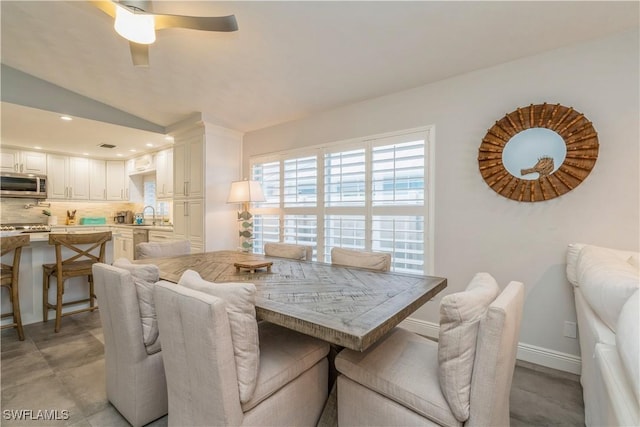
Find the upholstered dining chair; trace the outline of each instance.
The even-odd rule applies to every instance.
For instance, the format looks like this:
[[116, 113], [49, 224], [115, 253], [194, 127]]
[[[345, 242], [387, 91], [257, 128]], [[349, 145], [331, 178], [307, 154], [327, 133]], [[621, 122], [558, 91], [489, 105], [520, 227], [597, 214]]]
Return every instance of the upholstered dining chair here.
[[115, 261], [114, 266], [101, 263], [94, 264], [93, 271], [96, 293], [101, 306], [99, 311], [103, 330], [105, 355], [107, 398], [132, 426], [139, 427], [167, 414], [167, 390], [164, 367], [153, 302], [152, 288], [158, 279], [159, 271], [156, 266], [132, 264], [125, 259]]
[[156, 242], [143, 242], [136, 245], [135, 250], [135, 259], [142, 259], [166, 257], [170, 257], [190, 254], [190, 240], [178, 240], [180, 241]]
[[30, 238], [26, 233], [21, 235], [1, 237], [0, 242], [1, 255], [4, 256], [13, 251], [13, 258], [11, 264], [0, 264], [1, 278], [0, 286], [8, 290], [12, 307], [12, 311], [1, 315], [2, 318], [8, 317], [12, 317], [13, 322], [2, 326], [2, 329], [13, 327], [17, 329], [18, 336], [20, 341], [24, 341], [24, 335], [20, 311], [19, 288], [19, 270], [21, 257], [22, 247], [30, 245]]
[[[88, 311], [92, 311], [98, 308], [95, 304], [95, 295], [92, 271], [92, 265], [99, 262], [103, 263], [105, 259], [107, 242], [112, 239], [112, 232], [66, 234], [50, 234], [48, 243], [55, 246], [56, 263], [48, 264], [43, 264], [43, 322], [48, 322], [49, 309], [54, 309], [56, 313], [54, 330], [57, 334], [60, 330], [62, 317]], [[89, 296], [85, 299], [63, 302], [65, 281], [70, 278], [87, 276], [89, 287]], [[49, 290], [51, 283], [51, 277], [56, 277], [56, 304], [49, 303]], [[62, 313], [63, 306], [89, 302], [89, 307]], [[69, 255], [66, 259], [63, 254], [63, 248]]]
[[499, 289], [489, 278], [476, 276], [465, 292], [445, 296], [442, 301], [440, 334], [438, 343], [400, 328], [393, 329], [386, 338], [363, 353], [345, 350], [336, 357], [336, 367], [341, 374], [338, 378], [338, 423], [345, 426], [384, 425], [509, 426], [509, 395], [514, 367], [523, 305], [524, 294], [522, 282], [510, 282], [498, 296]]
[[[321, 414], [327, 395], [328, 344], [316, 339], [267, 322], [256, 322], [253, 301], [255, 297], [255, 286], [247, 283], [225, 283], [219, 285], [204, 281], [194, 272], [186, 271], [178, 285], [160, 281], [154, 288], [154, 292], [168, 388], [169, 410], [168, 426], [241, 425], [290, 426], [315, 426]], [[196, 277], [184, 278], [189, 273]]]
[[335, 247], [331, 251], [331, 263], [337, 265], [362, 268], [384, 272], [386, 271], [390, 271], [391, 263], [391, 255], [387, 253], [348, 249]]
[[269, 256], [299, 260], [312, 261], [313, 247], [305, 245], [301, 245], [285, 243], [276, 243], [270, 242], [264, 244], [264, 252], [266, 256]]

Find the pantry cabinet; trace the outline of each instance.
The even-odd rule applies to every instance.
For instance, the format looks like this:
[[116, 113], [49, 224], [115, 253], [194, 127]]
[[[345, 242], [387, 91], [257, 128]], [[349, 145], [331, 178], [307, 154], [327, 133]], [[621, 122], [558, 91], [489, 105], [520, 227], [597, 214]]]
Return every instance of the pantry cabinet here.
[[174, 194], [173, 162], [174, 156], [173, 149], [160, 151], [156, 155], [156, 198], [160, 200], [173, 198]]
[[173, 233], [174, 240], [189, 240], [191, 244], [191, 253], [199, 253], [204, 251], [204, 204], [203, 200], [195, 199], [193, 200], [188, 200], [174, 201], [173, 214], [174, 212]]
[[174, 146], [173, 164], [174, 178], [174, 199], [193, 198], [203, 198], [205, 185], [204, 178], [204, 163], [205, 159], [204, 140], [204, 135], [200, 134], [191, 136], [180, 143]]
[[3, 148], [0, 154], [0, 170], [4, 172], [27, 173], [47, 175], [47, 157], [46, 153], [40, 152], [25, 151], [11, 148]]

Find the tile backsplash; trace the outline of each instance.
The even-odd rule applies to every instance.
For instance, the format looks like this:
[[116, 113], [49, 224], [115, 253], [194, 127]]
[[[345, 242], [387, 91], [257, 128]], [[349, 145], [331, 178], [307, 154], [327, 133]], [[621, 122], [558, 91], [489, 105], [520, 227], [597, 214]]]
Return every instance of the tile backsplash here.
[[[134, 212], [141, 212], [143, 207], [142, 203], [109, 202], [65, 201], [48, 201], [42, 202], [45, 206], [41, 206], [25, 207], [31, 205], [36, 205], [37, 201], [33, 199], [3, 198], [0, 201], [0, 223], [47, 223], [48, 217], [41, 212], [45, 209], [49, 210], [53, 216], [58, 216], [58, 225], [64, 225], [67, 217], [67, 211], [71, 211], [76, 210], [76, 220], [85, 217], [105, 217], [108, 224], [113, 223], [116, 212], [130, 210]], [[50, 208], [45, 205], [50, 204]]]

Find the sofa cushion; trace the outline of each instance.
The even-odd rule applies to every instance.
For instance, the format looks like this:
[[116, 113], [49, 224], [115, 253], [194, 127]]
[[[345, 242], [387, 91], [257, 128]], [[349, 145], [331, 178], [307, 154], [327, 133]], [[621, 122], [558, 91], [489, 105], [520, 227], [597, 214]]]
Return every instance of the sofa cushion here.
[[630, 380], [636, 397], [636, 401], [640, 402], [640, 291], [636, 291], [624, 305], [618, 319], [616, 333], [616, 345], [627, 376]]
[[242, 404], [243, 413], [248, 411], [314, 366], [329, 353], [329, 344], [323, 341], [262, 320], [258, 325], [259, 330], [260, 352], [259, 372], [255, 392], [250, 400]]
[[386, 397], [414, 411], [438, 425], [447, 426], [461, 426], [462, 424], [454, 415], [438, 383], [438, 367], [437, 360], [438, 344], [435, 342], [400, 328], [395, 328], [385, 338], [380, 340], [365, 352], [359, 352], [347, 349], [340, 352], [334, 361], [338, 371], [357, 383]]
[[225, 301], [230, 327], [235, 359], [240, 399], [242, 403], [249, 401], [254, 394], [256, 388], [260, 357], [258, 328], [255, 311], [255, 297], [256, 289], [254, 284], [248, 283], [214, 283], [203, 280], [197, 272], [188, 269], [183, 274], [178, 283], [186, 287], [218, 297]]
[[616, 324], [622, 308], [631, 295], [640, 287], [640, 277], [637, 269], [628, 262], [631, 253], [593, 246], [585, 246], [580, 253], [577, 263], [577, 278], [584, 297], [594, 311], [611, 330], [616, 331]]
[[155, 306], [153, 298], [153, 286], [159, 279], [159, 268], [151, 264], [132, 264], [127, 258], [120, 258], [113, 263], [114, 266], [128, 271], [131, 273], [136, 290], [140, 314], [143, 333], [143, 340], [147, 354], [152, 354], [161, 350], [156, 314]]
[[470, 389], [479, 324], [480, 320], [485, 314], [489, 305], [493, 302], [500, 292], [499, 286], [493, 277], [487, 273], [477, 273], [473, 278], [464, 292], [450, 294], [442, 298], [440, 309], [440, 323], [438, 357], [439, 367], [439, 380], [442, 391], [457, 419], [462, 422], [466, 421], [469, 416], [469, 409]]

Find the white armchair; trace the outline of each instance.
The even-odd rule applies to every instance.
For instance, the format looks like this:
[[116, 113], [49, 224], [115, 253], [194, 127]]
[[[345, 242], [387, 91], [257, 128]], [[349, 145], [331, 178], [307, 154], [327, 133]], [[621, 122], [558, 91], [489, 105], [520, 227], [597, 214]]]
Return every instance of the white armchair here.
[[524, 294], [522, 283], [512, 281], [499, 296], [486, 287], [468, 296], [468, 291], [445, 296], [460, 306], [448, 313], [440, 313], [446, 317], [456, 312], [468, 319], [462, 319], [454, 326], [441, 324], [440, 343], [435, 342], [400, 328], [394, 329], [387, 338], [363, 353], [345, 350], [336, 357], [336, 367], [341, 374], [338, 378], [338, 414], [339, 426], [361, 426], [380, 425], [509, 426], [509, 397], [519, 333]]
[[167, 391], [162, 354], [157, 336], [148, 335], [146, 346], [143, 328], [143, 323], [137, 291], [132, 274], [127, 270], [104, 264], [98, 263], [93, 265], [93, 274], [96, 294], [101, 306], [99, 310], [104, 336], [107, 396], [109, 400], [133, 427], [141, 426], [167, 414]]
[[[169, 426], [232, 425], [315, 426], [321, 414], [327, 395], [328, 344], [311, 337], [265, 322], [260, 322], [256, 338], [233, 330], [242, 323], [238, 316], [243, 310], [237, 308], [237, 302], [247, 290], [246, 286], [237, 293], [231, 291], [228, 283], [221, 284], [219, 291], [230, 298], [225, 299], [193, 289], [201, 285], [187, 287], [159, 281], [154, 290], [169, 396]], [[256, 352], [238, 351], [239, 348], [249, 349], [256, 340], [260, 347]], [[256, 366], [246, 360], [255, 355], [260, 359]], [[234, 304], [233, 314], [226, 309]], [[245, 332], [251, 329], [245, 323]], [[243, 382], [240, 378], [240, 372], [245, 377]], [[254, 375], [246, 377], [252, 371]]]

